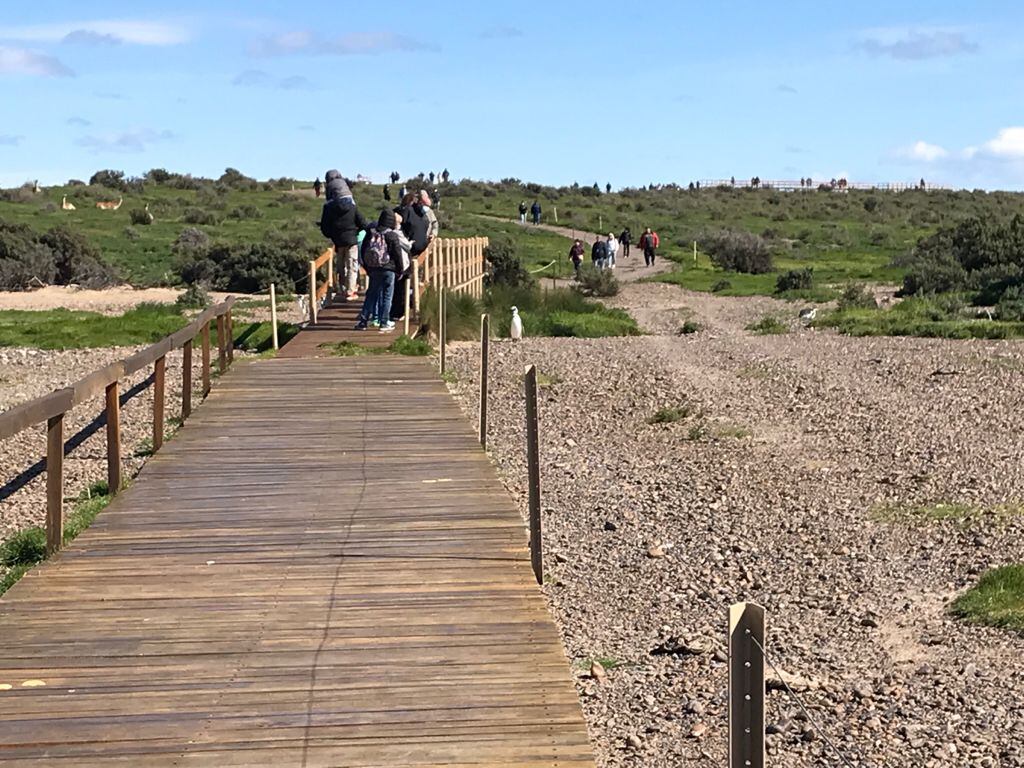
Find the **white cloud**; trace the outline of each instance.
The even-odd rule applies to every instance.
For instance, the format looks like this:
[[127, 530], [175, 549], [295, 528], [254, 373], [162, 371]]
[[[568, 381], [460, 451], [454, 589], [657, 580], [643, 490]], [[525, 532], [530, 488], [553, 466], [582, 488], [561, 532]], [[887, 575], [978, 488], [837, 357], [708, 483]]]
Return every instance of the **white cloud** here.
[[970, 157], [980, 153], [989, 155], [994, 157], [1017, 160], [1024, 159], [1024, 127], [1009, 127], [1000, 130], [995, 138], [984, 143], [980, 148], [970, 147], [965, 150], [965, 154]]
[[141, 153], [151, 144], [173, 140], [176, 134], [168, 130], [158, 131], [150, 129], [137, 129], [131, 131], [100, 136], [88, 135], [76, 141], [77, 145], [91, 150], [97, 153]]
[[0, 46], [0, 74], [17, 74], [47, 77], [74, 77], [74, 72], [55, 57], [19, 48]]
[[919, 140], [908, 147], [898, 150], [896, 154], [900, 157], [909, 160], [928, 162], [934, 162], [948, 157], [949, 153], [946, 149], [938, 145]]
[[354, 55], [372, 55], [394, 52], [430, 51], [438, 48], [409, 37], [386, 30], [384, 31], [351, 33], [337, 38], [321, 38], [308, 31], [295, 31], [283, 33], [264, 38], [250, 45], [250, 55], [263, 57], [307, 54], [347, 56]]
[[968, 39], [966, 32], [958, 28], [920, 27], [918, 28], [887, 28], [866, 31], [862, 39], [855, 43], [855, 47], [873, 56], [887, 56], [897, 60], [919, 60], [952, 56], [978, 52], [979, 45]]
[[108, 42], [117, 42], [140, 45], [165, 46], [186, 43], [192, 38], [189, 30], [181, 25], [165, 22], [123, 19], [110, 19], [75, 22], [63, 22], [47, 24], [15, 26], [0, 26], [0, 39], [45, 43], [60, 42]]

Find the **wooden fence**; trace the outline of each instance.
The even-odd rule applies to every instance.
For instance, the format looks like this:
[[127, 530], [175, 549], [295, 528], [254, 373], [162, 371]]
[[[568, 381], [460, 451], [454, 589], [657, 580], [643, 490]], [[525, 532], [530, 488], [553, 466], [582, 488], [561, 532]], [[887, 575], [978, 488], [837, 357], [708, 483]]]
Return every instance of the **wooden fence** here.
[[[414, 315], [418, 315], [423, 292], [431, 286], [452, 293], [468, 294], [476, 298], [482, 297], [486, 270], [485, 250], [489, 245], [489, 238], [483, 237], [466, 238], [439, 238], [434, 240], [427, 249], [414, 260], [410, 283], [409, 305]], [[325, 249], [316, 260], [309, 260], [309, 281], [310, 323], [316, 324], [319, 310], [327, 300], [331, 292], [337, 290], [338, 275], [334, 264], [335, 248], [331, 246]], [[366, 278], [365, 271], [360, 270], [361, 281], [365, 286]], [[328, 267], [325, 275], [320, 277], [324, 266]]]
[[206, 396], [211, 388], [211, 323], [216, 322], [219, 372], [224, 373], [233, 360], [233, 331], [232, 308], [236, 300], [231, 296], [225, 302], [205, 310], [183, 329], [140, 351], [91, 374], [69, 386], [20, 405], [0, 415], [0, 441], [9, 438], [39, 423], [47, 422], [46, 470], [47, 504], [46, 528], [47, 552], [51, 554], [61, 548], [63, 539], [64, 457], [65, 453], [64, 418], [70, 410], [104, 393], [107, 443], [107, 477], [109, 492], [114, 495], [123, 488], [120, 427], [120, 381], [152, 365], [154, 394], [152, 443], [154, 452], [160, 449], [164, 441], [166, 355], [179, 348], [183, 349], [182, 421], [188, 418], [192, 410], [192, 370], [193, 350], [196, 340], [200, 340], [202, 367], [202, 396]]
[[702, 189], [711, 189], [719, 187], [752, 188], [781, 191], [805, 191], [810, 192], [817, 191], [821, 185], [830, 186], [830, 191], [843, 192], [851, 190], [889, 192], [899, 192], [917, 190], [931, 191], [950, 190], [950, 187], [928, 183], [922, 188], [919, 183], [874, 183], [848, 182], [842, 185], [837, 183], [835, 187], [831, 187], [831, 181], [811, 180], [809, 184], [801, 184], [799, 180], [774, 180], [762, 179], [757, 186], [753, 185], [750, 179], [704, 179], [699, 182]]

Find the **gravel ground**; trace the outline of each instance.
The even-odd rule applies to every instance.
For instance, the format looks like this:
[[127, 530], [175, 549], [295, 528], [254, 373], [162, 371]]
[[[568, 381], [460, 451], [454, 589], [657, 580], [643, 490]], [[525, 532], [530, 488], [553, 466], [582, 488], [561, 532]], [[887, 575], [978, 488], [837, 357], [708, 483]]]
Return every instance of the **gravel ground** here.
[[[795, 306], [764, 299], [725, 299], [654, 284], [628, 285], [614, 303], [631, 309], [651, 335], [640, 338], [592, 340], [534, 339], [492, 345], [490, 446], [506, 483], [526, 512], [521, 376], [525, 364], [536, 363], [547, 383], [541, 393], [543, 498], [548, 596], [576, 674], [578, 688], [601, 766], [725, 766], [727, 669], [724, 663], [727, 605], [745, 599], [763, 604], [768, 611], [769, 653], [801, 692], [813, 718], [856, 766], [1024, 766], [1024, 636], [965, 625], [947, 616], [948, 602], [991, 566], [1024, 561], [1024, 518], [981, 515], [966, 522], [890, 521], [879, 513], [884, 505], [955, 501], [984, 507], [1024, 501], [1024, 439], [1019, 430], [1024, 344], [1009, 342], [847, 338], [798, 326]], [[769, 695], [769, 760], [783, 766], [841, 765], [790, 697], [774, 689]], [[473, 419], [476, 412], [477, 346], [461, 345], [452, 350], [453, 390]], [[761, 338], [742, 329], [767, 312], [784, 312], [793, 319], [789, 335]], [[676, 423], [648, 425], [647, 418], [664, 406], [685, 406], [691, 414]], [[690, 336], [674, 335], [685, 316], [701, 322], [706, 330]], [[610, 662], [602, 680], [589, 674], [593, 658]]]
[[[110, 363], [128, 356], [142, 347], [52, 352], [21, 348], [0, 350], [0, 410], [4, 410], [70, 384]], [[0, 541], [23, 527], [45, 524], [45, 473], [40, 472], [17, 491], [12, 487], [27, 469], [45, 457], [45, 425], [38, 425], [0, 443], [0, 463], [4, 468], [3, 477], [4, 486], [0, 493]], [[152, 387], [147, 387], [122, 406], [122, 453], [127, 477], [133, 476], [142, 465], [145, 457], [138, 455], [140, 450], [152, 444]], [[102, 427], [67, 454], [65, 461], [65, 494], [72, 499], [94, 482], [106, 479], [106, 429]], [[181, 416], [182, 354], [179, 350], [167, 356], [165, 413], [168, 421]], [[101, 395], [92, 402], [82, 404], [65, 418], [65, 437], [69, 440], [104, 411], [104, 399]], [[201, 401], [201, 356], [198, 349], [193, 354], [194, 407]], [[147, 380], [152, 371], [147, 369], [122, 382], [121, 395]], [[212, 364], [216, 371], [216, 351], [214, 347]], [[166, 425], [172, 430], [175, 421]]]

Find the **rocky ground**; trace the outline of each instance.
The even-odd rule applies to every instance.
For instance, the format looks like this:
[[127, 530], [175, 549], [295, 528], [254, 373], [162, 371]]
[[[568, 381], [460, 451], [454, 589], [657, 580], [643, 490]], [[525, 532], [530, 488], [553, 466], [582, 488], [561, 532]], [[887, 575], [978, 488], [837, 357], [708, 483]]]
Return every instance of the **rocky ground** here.
[[[726, 615], [731, 602], [753, 600], [768, 609], [769, 655], [794, 681], [811, 718], [782, 690], [769, 693], [769, 757], [775, 766], [843, 765], [814, 728], [817, 724], [853, 766], [1024, 766], [1024, 636], [965, 625], [947, 614], [948, 603], [989, 567], [1024, 560], [1024, 516], [985, 513], [997, 505], [1024, 502], [1024, 440], [1019, 429], [1024, 344], [1009, 342], [847, 338], [799, 326], [795, 307], [766, 299], [731, 299], [688, 293], [669, 285], [632, 284], [613, 302], [630, 309], [652, 335], [630, 339], [581, 340], [535, 339], [492, 346], [490, 448], [511, 491], [525, 510], [522, 374], [525, 364], [537, 364], [541, 374], [542, 459], [547, 593], [561, 628], [601, 766], [726, 765]], [[477, 346], [465, 344], [450, 356], [458, 381], [451, 386], [470, 414], [476, 414]], [[913, 516], [911, 505], [956, 501], [978, 510], [965, 520], [935, 522]], [[794, 330], [783, 336], [754, 336], [742, 328], [766, 313], [786, 313]], [[675, 423], [649, 424], [648, 419], [662, 407], [678, 407], [687, 415]], [[705, 326], [699, 334], [675, 335], [685, 317]], [[590, 674], [594, 658], [609, 668], [600, 680]]]

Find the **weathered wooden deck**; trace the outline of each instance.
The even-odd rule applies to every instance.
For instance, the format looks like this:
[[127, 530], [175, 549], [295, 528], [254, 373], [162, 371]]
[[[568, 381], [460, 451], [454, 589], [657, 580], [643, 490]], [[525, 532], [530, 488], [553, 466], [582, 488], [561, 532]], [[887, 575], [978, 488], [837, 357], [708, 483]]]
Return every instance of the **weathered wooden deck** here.
[[281, 359], [242, 363], [225, 376], [189, 422], [82, 536], [0, 598], [0, 764], [15, 766], [579, 766], [594, 764], [584, 724], [558, 635], [531, 573], [523, 522], [475, 440], [473, 431], [426, 360], [383, 356], [321, 360]]

